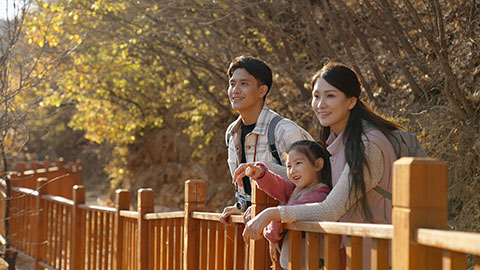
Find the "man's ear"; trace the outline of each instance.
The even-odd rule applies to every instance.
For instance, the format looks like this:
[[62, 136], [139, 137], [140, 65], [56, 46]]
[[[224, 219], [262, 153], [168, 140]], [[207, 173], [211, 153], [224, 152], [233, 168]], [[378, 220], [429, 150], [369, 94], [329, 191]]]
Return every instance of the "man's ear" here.
[[323, 158], [318, 158], [315, 162], [315, 170], [318, 171], [322, 170], [324, 165], [324, 161]]
[[260, 91], [259, 93], [261, 98], [264, 98], [268, 91], [268, 86], [264, 84], [265, 85], [262, 85], [259, 87]]
[[358, 98], [354, 97], [350, 97], [349, 99], [348, 97], [349, 104], [348, 106], [349, 110], [352, 110], [356, 104], [358, 100]]

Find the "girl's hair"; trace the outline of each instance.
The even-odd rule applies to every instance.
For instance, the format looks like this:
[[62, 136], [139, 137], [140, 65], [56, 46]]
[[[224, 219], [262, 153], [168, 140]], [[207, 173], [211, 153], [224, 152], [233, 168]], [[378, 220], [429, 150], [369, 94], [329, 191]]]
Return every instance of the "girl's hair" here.
[[[369, 165], [365, 157], [365, 148], [361, 136], [364, 134], [363, 121], [369, 123], [382, 132], [387, 138], [391, 137], [392, 131], [402, 128], [400, 126], [383, 118], [371, 110], [367, 104], [360, 100], [361, 84], [356, 73], [351, 69], [342, 63], [331, 62], [326, 65], [314, 75], [311, 81], [311, 87], [312, 91], [317, 79], [322, 78], [328, 83], [344, 93], [347, 98], [353, 97], [357, 98], [356, 104], [350, 112], [349, 117], [344, 132], [345, 155], [346, 161], [350, 168], [350, 176], [351, 180], [349, 193], [359, 194], [360, 190], [362, 195], [359, 199], [364, 214], [367, 220], [371, 220], [372, 217], [370, 208], [366, 196], [366, 191], [364, 177], [363, 164], [369, 169]], [[320, 134], [322, 142], [324, 144], [330, 133], [330, 127], [323, 127], [322, 125]]]
[[304, 140], [299, 140], [301, 141], [294, 142], [289, 148], [286, 152], [287, 153], [294, 150], [297, 151], [307, 157], [308, 161], [313, 165], [315, 165], [315, 163], [318, 158], [322, 158], [324, 162], [324, 165], [321, 171], [317, 176], [319, 181], [327, 185], [331, 190], [332, 186], [331, 170], [330, 159], [329, 160], [330, 155], [324, 148], [320, 143], [312, 141]]

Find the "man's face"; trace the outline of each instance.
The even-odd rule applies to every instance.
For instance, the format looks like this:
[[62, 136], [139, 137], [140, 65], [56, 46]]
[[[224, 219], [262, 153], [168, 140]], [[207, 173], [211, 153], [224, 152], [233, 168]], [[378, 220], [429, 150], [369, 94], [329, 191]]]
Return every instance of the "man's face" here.
[[241, 114], [243, 111], [247, 111], [257, 106], [263, 106], [263, 98], [265, 95], [268, 88], [266, 85], [259, 86], [257, 81], [254, 76], [249, 73], [243, 68], [240, 68], [235, 70], [230, 79], [229, 82], [228, 94], [232, 109], [240, 111]]

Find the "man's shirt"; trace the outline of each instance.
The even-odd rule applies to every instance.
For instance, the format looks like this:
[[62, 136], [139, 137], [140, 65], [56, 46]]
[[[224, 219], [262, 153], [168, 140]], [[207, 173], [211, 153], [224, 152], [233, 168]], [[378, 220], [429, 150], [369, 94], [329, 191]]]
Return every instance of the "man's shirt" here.
[[[272, 155], [268, 143], [268, 127], [271, 120], [278, 114], [264, 105], [255, 125], [253, 131], [246, 135], [244, 147], [246, 162], [255, 162], [259, 161], [265, 163], [268, 168], [273, 172], [287, 179], [286, 169], [284, 166], [277, 164], [275, 159]], [[313, 140], [312, 136], [306, 131], [295, 123], [287, 118], [282, 118], [278, 123], [275, 129], [275, 144], [280, 158], [283, 164], [285, 164], [285, 152], [290, 146], [293, 143], [300, 140]], [[239, 118], [230, 124], [226, 133], [226, 138], [230, 137], [228, 144], [228, 163], [232, 177], [236, 169], [241, 162], [242, 151], [241, 144], [241, 128], [242, 124], [241, 115]]]

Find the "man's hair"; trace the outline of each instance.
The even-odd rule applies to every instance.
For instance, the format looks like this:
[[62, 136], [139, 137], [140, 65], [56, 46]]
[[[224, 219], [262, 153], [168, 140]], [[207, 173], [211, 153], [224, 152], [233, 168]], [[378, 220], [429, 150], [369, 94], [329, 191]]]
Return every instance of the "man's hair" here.
[[228, 76], [228, 79], [230, 79], [236, 69], [243, 68], [254, 77], [256, 78], [258, 85], [267, 85], [268, 89], [264, 97], [264, 100], [270, 90], [272, 85], [272, 72], [268, 65], [263, 61], [257, 58], [249, 56], [242, 55], [237, 57], [231, 62], [227, 72]]

